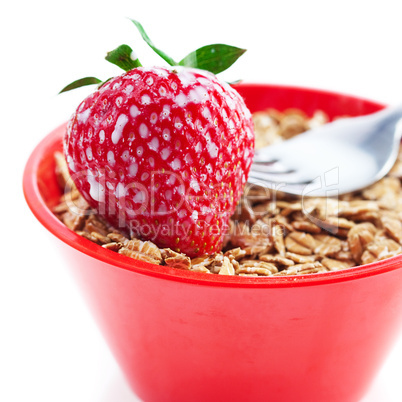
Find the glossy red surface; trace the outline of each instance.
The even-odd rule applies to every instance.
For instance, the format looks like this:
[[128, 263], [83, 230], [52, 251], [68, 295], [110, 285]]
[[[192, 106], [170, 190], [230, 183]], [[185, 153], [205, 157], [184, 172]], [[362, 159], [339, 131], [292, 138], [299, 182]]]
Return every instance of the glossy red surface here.
[[[24, 192], [31, 210], [42, 224], [61, 241], [62, 258], [66, 258], [110, 347], [134, 391], [146, 401], [356, 401], [364, 395], [400, 332], [402, 325], [402, 255], [381, 262], [339, 272], [293, 277], [263, 278], [230, 277], [183, 271], [135, 261], [100, 247], [68, 230], [50, 211], [60, 194], [55, 178], [53, 156], [54, 150], [61, 149], [62, 125], [44, 139], [33, 152], [26, 166], [24, 177]], [[365, 114], [382, 108], [380, 104], [351, 96], [309, 89], [255, 84], [236, 85], [252, 111], [273, 107], [280, 109], [297, 106], [310, 114], [320, 108], [331, 116]]]

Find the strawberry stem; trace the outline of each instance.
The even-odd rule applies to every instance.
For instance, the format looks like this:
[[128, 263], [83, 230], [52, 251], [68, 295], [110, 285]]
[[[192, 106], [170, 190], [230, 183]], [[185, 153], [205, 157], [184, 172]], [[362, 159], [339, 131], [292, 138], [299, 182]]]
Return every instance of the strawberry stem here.
[[223, 44], [213, 44], [202, 47], [189, 54], [178, 63], [165, 53], [156, 47], [150, 39], [143, 27], [137, 20], [130, 19], [136, 26], [145, 42], [160, 56], [171, 66], [175, 66], [177, 65], [202, 69], [217, 74], [227, 69], [242, 55], [246, 52], [246, 49], [242, 49], [237, 47]]
[[139, 31], [142, 37], [147, 44], [163, 59], [170, 65], [173, 66], [177, 65], [177, 62], [176, 62], [169, 56], [164, 52], [157, 48], [150, 39], [148, 35], [146, 33], [143, 27], [138, 21], [131, 19], [129, 20], [132, 21]]

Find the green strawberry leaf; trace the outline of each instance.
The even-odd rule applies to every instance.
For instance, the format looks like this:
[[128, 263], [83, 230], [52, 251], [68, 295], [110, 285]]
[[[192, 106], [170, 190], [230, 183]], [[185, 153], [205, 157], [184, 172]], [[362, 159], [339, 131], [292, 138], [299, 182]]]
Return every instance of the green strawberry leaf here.
[[131, 19], [130, 19], [134, 24], [136, 26], [145, 42], [163, 59], [169, 64], [169, 65], [174, 66], [178, 64], [169, 56], [165, 53], [159, 49], [155, 47], [155, 46], [146, 33], [143, 27], [138, 21]]
[[242, 55], [247, 51], [243, 49], [232, 46], [221, 44], [212, 44], [200, 48], [189, 54], [179, 62], [179, 65], [184, 66], [197, 68], [209, 71], [215, 74], [217, 74], [227, 69]]
[[84, 77], [86, 78], [79, 79], [71, 83], [62, 89], [59, 93], [60, 94], [64, 92], [72, 90], [80, 87], [89, 85], [102, 83], [103, 82], [99, 79], [95, 77]]
[[107, 53], [105, 59], [111, 63], [116, 65], [121, 68], [125, 71], [129, 71], [136, 67], [140, 67], [141, 64], [136, 56], [130, 46], [124, 44], [111, 51]]
[[[154, 45], [140, 23], [133, 19], [129, 20], [136, 26], [145, 42], [163, 59], [171, 66], [177, 66], [177, 65], [202, 69], [217, 74], [229, 68], [246, 50], [232, 46], [221, 44], [215, 44], [204, 46], [189, 54], [178, 63], [173, 59]], [[129, 71], [142, 65], [129, 45], [124, 44], [107, 53], [105, 59], [111, 63], [116, 65], [125, 71]], [[96, 84], [100, 87], [105, 84], [108, 80], [103, 82], [99, 79], [95, 77], [87, 77], [77, 80], [68, 85], [61, 90], [59, 94], [84, 86]]]

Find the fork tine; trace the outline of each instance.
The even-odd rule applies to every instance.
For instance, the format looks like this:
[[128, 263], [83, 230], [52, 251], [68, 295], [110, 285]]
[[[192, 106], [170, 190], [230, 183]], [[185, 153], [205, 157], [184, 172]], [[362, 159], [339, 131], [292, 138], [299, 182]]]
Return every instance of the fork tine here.
[[261, 162], [253, 163], [252, 170], [256, 172], [260, 172], [276, 174], [282, 174], [293, 173], [295, 170], [292, 168], [287, 167], [284, 165], [279, 161], [268, 163], [270, 162]]
[[281, 149], [285, 148], [284, 147], [284, 143], [288, 142], [290, 141], [285, 141], [287, 142], [283, 142], [263, 147], [264, 148], [256, 149], [255, 152], [253, 163], [256, 164], [274, 163], [278, 161], [278, 157], [281, 153]]
[[280, 172], [268, 172], [255, 170], [253, 165], [249, 173], [249, 177], [258, 180], [262, 182], [283, 183], [296, 184], [309, 184], [312, 180], [299, 175], [296, 171], [291, 171], [279, 173]]
[[280, 161], [276, 160], [278, 159], [263, 160], [259, 160], [255, 157], [253, 161], [254, 164], [265, 165], [270, 165]]
[[275, 191], [279, 191], [291, 194], [298, 195], [302, 195], [306, 188], [306, 186], [310, 184], [303, 183], [295, 184], [280, 182], [272, 182], [263, 180], [249, 176], [248, 183], [254, 185], [261, 187], [270, 189]]

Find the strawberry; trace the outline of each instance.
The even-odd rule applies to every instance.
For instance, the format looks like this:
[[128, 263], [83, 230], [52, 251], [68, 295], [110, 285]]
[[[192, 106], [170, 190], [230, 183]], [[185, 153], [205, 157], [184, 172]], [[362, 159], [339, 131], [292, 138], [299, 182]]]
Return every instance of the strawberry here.
[[[68, 123], [64, 143], [64, 152], [73, 181], [82, 195], [109, 223], [133, 236], [152, 241], [160, 247], [168, 247], [192, 257], [203, 254], [210, 254], [220, 250], [225, 232], [247, 179], [254, 152], [254, 136], [251, 115], [240, 95], [230, 86], [210, 72], [186, 66], [160, 67], [145, 68], [131, 63], [133, 57], [125, 48], [127, 72], [106, 82], [80, 104]], [[153, 46], [144, 32], [149, 45]]]

